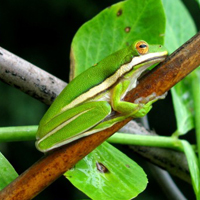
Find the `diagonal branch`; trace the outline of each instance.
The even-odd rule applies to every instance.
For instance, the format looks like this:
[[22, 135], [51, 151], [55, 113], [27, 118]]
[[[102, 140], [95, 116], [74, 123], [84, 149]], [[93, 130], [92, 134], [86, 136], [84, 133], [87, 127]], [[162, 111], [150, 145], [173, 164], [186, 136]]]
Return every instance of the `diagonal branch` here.
[[[14, 181], [8, 186], [0, 192], [0, 199], [8, 200], [15, 199], [31, 199], [60, 176], [66, 171], [72, 167], [81, 159], [99, 145], [120, 128], [126, 124], [131, 119], [127, 119], [122, 122], [117, 123], [113, 127], [106, 130], [81, 139], [70, 144], [62, 147], [51, 152], [36, 163], [21, 175]], [[140, 82], [140, 84], [125, 97], [125, 100], [133, 102], [136, 99], [140, 97], [144, 97], [148, 96], [154, 92], [158, 95], [162, 95], [183, 78], [193, 70], [200, 65], [200, 61], [199, 57], [200, 53], [200, 34], [198, 34], [195, 36], [170, 56], [168, 58], [165, 62], [156, 67], [157, 68], [143, 78]]]
[[[52, 103], [55, 98], [65, 86], [67, 84], [57, 78], [53, 76], [41, 69], [9, 52], [4, 49], [0, 47], [0, 79], [5, 82], [17, 88], [35, 98], [49, 105]], [[132, 146], [132, 149], [136, 152], [140, 154], [151, 162], [167, 170], [171, 173], [188, 182], [190, 182], [190, 178], [187, 163], [184, 154], [179, 152], [172, 151], [168, 149], [163, 149], [148, 147], [144, 147]], [[137, 134], [141, 132], [139, 126], [134, 126], [135, 133]], [[146, 134], [151, 134], [151, 133], [146, 131]]]

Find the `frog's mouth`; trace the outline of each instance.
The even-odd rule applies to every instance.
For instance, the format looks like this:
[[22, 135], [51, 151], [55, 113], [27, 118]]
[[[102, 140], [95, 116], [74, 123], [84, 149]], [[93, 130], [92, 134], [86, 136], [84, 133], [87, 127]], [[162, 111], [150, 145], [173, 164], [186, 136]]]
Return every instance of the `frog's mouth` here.
[[[137, 56], [139, 57], [134, 57], [130, 63], [133, 67], [135, 65], [134, 69], [137, 70], [139, 68], [141, 68], [143, 71], [143, 67], [144, 67], [149, 64], [153, 65], [157, 63], [159, 63], [165, 60], [165, 59], [168, 54], [167, 50], [162, 52], [154, 53], [149, 53], [145, 55]], [[145, 65], [141, 67], [142, 64], [143, 64]]]
[[[151, 63], [151, 65], [149, 66], [144, 65], [146, 66], [146, 69], [142, 69], [142, 73], [141, 74], [138, 78], [138, 80], [142, 78], [144, 76], [150, 71], [154, 68], [160, 63], [164, 61], [166, 59], [166, 55], [164, 55], [162, 56], [149, 59], [148, 60], [141, 63], [141, 64], [146, 63]], [[150, 62], [153, 60], [155, 62]]]
[[136, 87], [136, 86], [138, 83], [138, 82], [149, 70], [150, 69], [154, 68], [157, 64], [165, 60], [166, 56], [167, 56], [167, 52], [160, 52], [158, 53], [151, 53], [133, 58], [132, 60], [128, 65], [130, 70], [126, 72], [125, 77], [125, 79], [129, 79], [130, 81], [129, 87], [128, 87], [127, 91], [129, 91]]
[[165, 60], [167, 55], [166, 53], [166, 55], [156, 56], [158, 57], [151, 58], [144, 62], [151, 62], [153, 60], [154, 61], [155, 59], [155, 62], [161, 62]]

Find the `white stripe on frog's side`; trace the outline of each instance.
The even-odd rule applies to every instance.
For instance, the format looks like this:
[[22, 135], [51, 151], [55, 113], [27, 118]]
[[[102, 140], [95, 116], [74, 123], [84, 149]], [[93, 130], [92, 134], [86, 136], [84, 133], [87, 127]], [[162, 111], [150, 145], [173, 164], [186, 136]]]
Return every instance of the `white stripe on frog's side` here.
[[[123, 75], [124, 75], [133, 69], [134, 67], [147, 61], [149, 61], [149, 63], [153, 64], [157, 62], [160, 62], [164, 60], [164, 56], [166, 55], [166, 52], [161, 53], [161, 52], [157, 53], [150, 53], [143, 55], [135, 57], [134, 56], [130, 63], [125, 64], [120, 67], [114, 74], [98, 85], [92, 88], [86, 92], [82, 94], [76, 98], [70, 103], [64, 107], [62, 108], [61, 112], [63, 112], [69, 109], [74, 107], [79, 104], [90, 99], [90, 98], [94, 97], [98, 94], [108, 89], [117, 82], [119, 78], [123, 77]], [[136, 85], [136, 81], [138, 80], [133, 80], [134, 83], [132, 87], [133, 89]], [[149, 65], [143, 65], [144, 69], [143, 71], [149, 67]], [[153, 59], [151, 63], [151, 60], [152, 58], [156, 58], [156, 57], [159, 59]], [[141, 73], [137, 74], [140, 75]], [[134, 78], [137, 79], [137, 78], [138, 77]]]
[[83, 114], [90, 111], [92, 108], [85, 110], [82, 112], [81, 112], [73, 117], [67, 120], [59, 125], [49, 132], [45, 136], [38, 140], [38, 146], [39, 144], [39, 143], [46, 139], [48, 137], [52, 135], [61, 129], [74, 120]]

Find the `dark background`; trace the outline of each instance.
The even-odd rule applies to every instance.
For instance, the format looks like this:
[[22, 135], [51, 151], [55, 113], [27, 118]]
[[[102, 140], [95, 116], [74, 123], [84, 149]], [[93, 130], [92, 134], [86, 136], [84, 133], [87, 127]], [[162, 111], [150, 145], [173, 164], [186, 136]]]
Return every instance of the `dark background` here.
[[[115, 0], [103, 0], [99, 1], [89, 0], [61, 0], [57, 1], [47, 0], [30, 0], [26, 1], [20, 0], [0, 0], [0, 46], [32, 63], [65, 81], [68, 82], [69, 66], [69, 57], [70, 45], [74, 35], [78, 29], [82, 24], [90, 19], [103, 9], [119, 1]], [[47, 106], [12, 87], [0, 82], [0, 126], [37, 125], [45, 112]], [[7, 158], [15, 168], [18, 173], [20, 174], [40, 158], [43, 155], [35, 149], [34, 142], [13, 142], [8, 144], [0, 143], [0, 150]], [[155, 104], [153, 109], [149, 115], [150, 126], [159, 134], [164, 135], [169, 135], [176, 130], [175, 118], [172, 105], [170, 93], [167, 98]], [[62, 177], [34, 199], [80, 199], [86, 197], [75, 188], [63, 177]], [[135, 155], [124, 147], [120, 148], [127, 153], [143, 167], [148, 174], [149, 182], [147, 190], [142, 194], [136, 199], [167, 199], [161, 190], [158, 185], [154, 180], [146, 164], [142, 159]], [[194, 18], [197, 27], [199, 27], [199, 10], [195, 1], [188, 0], [184, 0], [185, 4]], [[188, 199], [194, 198], [191, 186], [178, 180], [176, 180], [183, 191], [187, 191]]]

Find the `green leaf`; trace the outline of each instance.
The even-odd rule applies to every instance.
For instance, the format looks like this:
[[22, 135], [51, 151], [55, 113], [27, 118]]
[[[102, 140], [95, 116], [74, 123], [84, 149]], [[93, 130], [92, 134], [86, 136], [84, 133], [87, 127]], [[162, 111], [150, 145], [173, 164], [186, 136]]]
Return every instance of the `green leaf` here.
[[[165, 10], [167, 21], [165, 39], [165, 45], [169, 51], [171, 53], [185, 42], [190, 38], [196, 33], [196, 29], [192, 18], [187, 10], [183, 4], [180, 0], [172, 1], [167, 0], [163, 0], [163, 3]], [[190, 80], [189, 76], [175, 86], [172, 90], [173, 103], [174, 105], [177, 124], [177, 129], [176, 133], [179, 135], [186, 133], [194, 127], [193, 119], [193, 115], [191, 114], [191, 110], [193, 110], [193, 104], [191, 100]]]
[[[191, 80], [191, 85], [192, 95], [194, 106], [194, 115], [195, 129], [196, 133], [197, 149], [198, 155], [200, 155], [200, 103], [199, 105], [200, 99], [200, 72], [199, 68], [192, 73]], [[199, 163], [200, 161], [200, 157], [198, 157], [199, 159]]]
[[0, 153], [0, 190], [1, 190], [5, 187], [11, 182], [18, 177], [18, 174], [17, 173], [12, 166], [8, 161], [3, 155], [3, 154]]
[[200, 199], [200, 178], [199, 167], [198, 160], [192, 147], [187, 141], [182, 140], [182, 144], [184, 149], [184, 152], [186, 156], [189, 167], [190, 175], [191, 175], [192, 183], [197, 199]]
[[194, 128], [193, 114], [193, 101], [191, 95], [191, 89], [190, 91], [191, 83], [189, 77], [187, 77], [179, 83], [174, 87], [173, 87], [171, 91], [172, 93], [173, 101], [175, 112], [177, 124], [177, 130], [174, 135], [182, 135], [186, 133], [193, 128]]
[[68, 171], [64, 174], [72, 183], [87, 195], [91, 198], [97, 200], [116, 200], [120, 199], [127, 200], [135, 197], [145, 189], [147, 184], [147, 180], [146, 175], [140, 166], [121, 152], [106, 142], [105, 142], [93, 151], [93, 154], [90, 154], [76, 164], [74, 168]]
[[165, 45], [170, 53], [171, 53], [175, 50], [194, 35], [196, 32], [196, 28], [193, 20], [188, 11], [185, 7], [181, 0], [172, 1], [166, 0], [162, 0], [164, 7], [166, 15], [166, 26], [165, 41]]
[[74, 38], [72, 43], [71, 52], [71, 79], [79, 74], [88, 68], [92, 66], [105, 57], [116, 51], [133, 43], [133, 41], [142, 39], [152, 44], [156, 43], [161, 45], [164, 41], [165, 23], [165, 17], [163, 8], [162, 4], [160, 0], [128, 0], [116, 4], [104, 10], [96, 16], [91, 20], [86, 23], [79, 29]]
[[200, 6], [200, 0], [196, 0], [196, 1]]
[[[82, 72], [107, 56], [118, 50], [131, 44], [136, 40], [145, 40], [152, 44], [163, 44], [164, 40], [165, 24], [165, 16], [162, 4], [160, 0], [127, 0], [114, 5], [104, 10], [91, 20], [84, 24], [77, 32], [73, 40], [71, 50], [71, 71], [70, 80]], [[116, 197], [119, 199], [129, 199], [137, 195], [145, 189], [147, 182], [146, 177], [140, 167], [112, 146], [104, 143], [91, 153], [78, 163], [74, 169], [66, 173], [67, 176], [72, 183], [86, 194], [91, 197], [95, 194], [95, 199], [115, 199]], [[109, 169], [109, 173], [101, 173], [96, 170], [96, 162], [97, 160]], [[131, 164], [126, 166], [122, 165], [122, 161], [123, 161], [128, 159]], [[104, 186], [105, 178], [109, 179]], [[131, 170], [132, 168], [136, 169], [138, 172]], [[127, 166], [131, 166], [130, 170]], [[136, 177], [133, 181], [132, 177]], [[124, 196], [120, 198], [122, 194]]]

